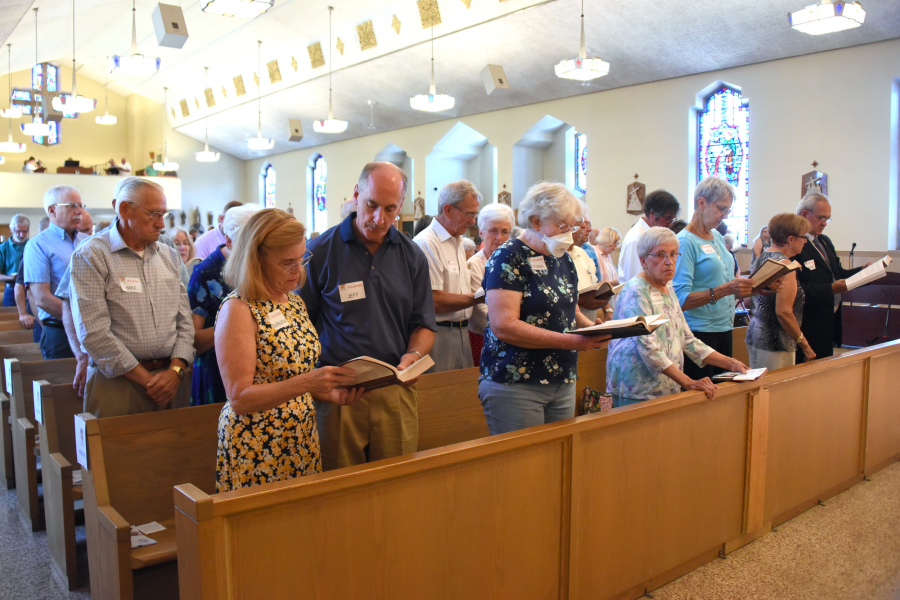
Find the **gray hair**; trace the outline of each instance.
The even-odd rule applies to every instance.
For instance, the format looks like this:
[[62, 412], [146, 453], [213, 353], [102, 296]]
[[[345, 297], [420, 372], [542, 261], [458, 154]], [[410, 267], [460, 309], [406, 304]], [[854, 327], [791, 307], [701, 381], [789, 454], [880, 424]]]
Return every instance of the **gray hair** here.
[[477, 220], [477, 225], [479, 230], [485, 229], [491, 223], [509, 223], [510, 227], [515, 226], [515, 216], [513, 210], [507, 205], [499, 203], [491, 203], [484, 207], [479, 213]]
[[248, 203], [231, 209], [226, 212], [222, 224], [222, 232], [234, 243], [237, 235], [241, 228], [243, 228], [252, 216], [259, 211], [262, 207], [256, 204], [252, 204]]
[[466, 237], [462, 237], [462, 243], [464, 251], [469, 252], [475, 252], [475, 244], [473, 239]]
[[369, 179], [373, 172], [381, 168], [385, 168], [392, 167], [398, 171], [401, 175], [402, 181], [402, 187], [400, 197], [401, 201], [405, 198], [407, 190], [408, 180], [407, 174], [401, 169], [392, 163], [384, 161], [379, 162], [370, 162], [365, 165], [361, 173], [357, 183], [358, 189], [360, 193], [368, 189]]
[[734, 187], [725, 180], [721, 178], [713, 176], [707, 176], [697, 184], [694, 193], [694, 208], [698, 208], [699, 198], [703, 197], [711, 203], [727, 196], [733, 200], [737, 197]]
[[651, 227], [638, 239], [637, 246], [638, 256], [642, 259], [646, 259], [652, 249], [662, 244], [673, 242], [678, 245], [679, 241], [676, 235], [670, 229], [663, 227]]
[[464, 200], [467, 196], [472, 195], [476, 196], [479, 206], [483, 200], [482, 195], [470, 181], [462, 179], [455, 182], [447, 184], [441, 189], [438, 199], [438, 214], [442, 214], [443, 210], [446, 205], [455, 205]]
[[735, 237], [731, 234], [726, 234], [723, 238], [724, 242], [726, 245], [726, 247], [729, 243], [733, 246], [735, 243]]
[[524, 229], [530, 229], [532, 216], [542, 221], [551, 216], [563, 221], [573, 218], [578, 218], [582, 216], [583, 204], [561, 183], [543, 181], [535, 184], [528, 189], [524, 198], [519, 204], [518, 225]]
[[796, 213], [797, 215], [801, 215], [804, 210], [812, 212], [820, 202], [824, 202], [830, 204], [830, 200], [826, 195], [819, 192], [809, 192], [803, 196], [797, 206]]
[[14, 227], [20, 224], [24, 224], [30, 228], [30, 220], [25, 215], [21, 214], [15, 214], [10, 221], [10, 228]]
[[43, 197], [43, 203], [44, 209], [49, 217], [49, 209], [51, 205], [66, 203], [68, 195], [73, 192], [78, 193], [78, 191], [75, 187], [67, 185], [56, 185], [47, 190]]
[[596, 241], [597, 245], [605, 246], [609, 245], [611, 246], [617, 244], [621, 239], [621, 234], [615, 227], [607, 227], [602, 230], [599, 233], [596, 237]]
[[114, 188], [113, 195], [114, 200], [118, 197], [119, 193], [123, 186], [132, 182], [141, 180], [140, 177], [133, 176], [129, 176], [121, 179], [117, 182]]
[[152, 189], [164, 194], [164, 189], [158, 184], [148, 180], [135, 177], [136, 178], [127, 178], [131, 180], [123, 182], [118, 188], [115, 198], [117, 203], [117, 210], [120, 202], [127, 202], [135, 204], [140, 204], [139, 195], [142, 190], [147, 189]]

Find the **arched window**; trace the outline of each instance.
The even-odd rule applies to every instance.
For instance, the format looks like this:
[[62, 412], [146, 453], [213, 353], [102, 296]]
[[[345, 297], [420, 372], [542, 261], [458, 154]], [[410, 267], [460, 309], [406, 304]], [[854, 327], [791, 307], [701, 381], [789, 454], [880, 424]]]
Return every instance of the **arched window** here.
[[263, 168], [261, 174], [261, 187], [260, 204], [266, 208], [272, 208], [276, 207], [276, 172], [273, 166], [267, 163]]
[[734, 232], [739, 243], [746, 245], [748, 241], [749, 216], [749, 107], [738, 90], [722, 85], [705, 98], [702, 109], [698, 112], [698, 182], [707, 176], [713, 175], [724, 179], [734, 186], [737, 195], [731, 213], [725, 222], [729, 229]]
[[327, 176], [327, 167], [325, 159], [320, 155], [315, 161], [312, 171], [312, 175], [313, 185], [312, 189], [313, 199], [313, 231], [320, 232], [327, 230], [327, 194], [326, 190]]
[[583, 194], [586, 194], [586, 170], [587, 148], [587, 142], [586, 135], [582, 133], [574, 133], [574, 188]]

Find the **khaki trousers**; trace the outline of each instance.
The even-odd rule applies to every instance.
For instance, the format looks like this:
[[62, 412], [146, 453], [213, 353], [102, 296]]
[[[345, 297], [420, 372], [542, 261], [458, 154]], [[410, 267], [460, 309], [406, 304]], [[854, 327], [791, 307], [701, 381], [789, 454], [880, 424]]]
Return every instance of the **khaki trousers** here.
[[415, 386], [410, 388], [395, 385], [368, 392], [351, 405], [341, 406], [333, 403], [316, 401], [316, 415], [319, 434], [323, 471], [345, 467], [416, 452], [418, 439], [417, 394]]
[[[107, 379], [97, 367], [89, 366], [84, 397], [84, 411], [92, 414], [98, 418], [102, 418], [188, 407], [190, 406], [191, 368], [186, 368], [186, 373], [173, 399], [168, 405], [160, 406], [149, 397], [143, 387], [123, 376]], [[152, 375], [160, 371], [151, 371]]]

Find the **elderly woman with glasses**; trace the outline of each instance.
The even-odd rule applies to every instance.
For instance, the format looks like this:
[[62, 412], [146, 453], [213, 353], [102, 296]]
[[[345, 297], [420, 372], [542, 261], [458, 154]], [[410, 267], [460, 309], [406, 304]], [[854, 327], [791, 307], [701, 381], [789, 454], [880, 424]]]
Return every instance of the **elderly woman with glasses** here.
[[685, 355], [699, 365], [712, 365], [733, 371], [746, 372], [748, 367], [739, 361], [717, 352], [695, 337], [682, 311], [678, 297], [669, 285], [675, 274], [679, 256], [679, 242], [674, 233], [664, 227], [652, 227], [639, 239], [637, 251], [643, 272], [628, 281], [618, 295], [614, 319], [622, 319], [659, 314], [669, 320], [648, 335], [615, 340], [610, 343], [607, 362], [607, 392], [612, 395], [614, 408], [676, 393], [683, 390], [702, 390], [711, 400], [715, 395], [716, 387], [708, 377], [693, 379], [684, 372]]
[[319, 339], [301, 298], [293, 292], [305, 282], [305, 266], [311, 258], [306, 248], [304, 226], [291, 215], [279, 209], [264, 209], [253, 215], [242, 229], [225, 264], [224, 279], [234, 290], [222, 303], [216, 323], [215, 349], [228, 401], [222, 409], [218, 426], [217, 488], [219, 492], [321, 472], [321, 458], [313, 398], [345, 405], [362, 396], [363, 389], [341, 389], [337, 387], [353, 380], [354, 369], [332, 366], [314, 368], [321, 350]]
[[498, 434], [574, 417], [575, 386], [578, 351], [603, 347], [608, 336], [582, 336], [568, 332], [594, 323], [577, 311], [578, 278], [574, 262], [567, 252], [574, 240], [573, 233], [582, 217], [582, 205], [563, 184], [540, 182], [529, 188], [519, 207], [518, 222], [524, 230], [520, 237], [509, 241], [498, 248], [487, 261], [483, 281], [488, 309], [488, 325], [485, 330], [479, 385], [479, 395], [491, 435]]
[[[735, 300], [751, 295], [753, 286], [749, 278], [734, 277], [734, 259], [727, 249], [723, 237], [716, 229], [730, 213], [735, 199], [735, 189], [723, 179], [708, 175], [696, 186], [694, 194], [694, 211], [691, 221], [678, 235], [681, 257], [678, 262], [673, 282], [675, 291], [690, 327], [696, 337], [721, 354], [731, 356]], [[692, 363], [686, 363], [684, 372], [693, 379], [711, 377], [717, 372], [714, 366], [697, 367]]]

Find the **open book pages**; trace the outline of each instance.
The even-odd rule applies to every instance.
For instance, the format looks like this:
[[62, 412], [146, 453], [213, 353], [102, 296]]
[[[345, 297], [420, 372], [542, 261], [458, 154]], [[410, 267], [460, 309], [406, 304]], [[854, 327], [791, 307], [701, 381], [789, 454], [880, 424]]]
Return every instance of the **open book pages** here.
[[737, 382], [756, 381], [762, 377], [767, 372], [767, 368], [760, 368], [756, 369], [750, 369], [748, 372], [743, 374], [738, 372], [724, 372], [714, 376], [712, 381], [733, 381]]
[[753, 283], [753, 291], [756, 292], [767, 286], [772, 282], [786, 275], [791, 272], [803, 268], [796, 260], [787, 265], [772, 259], [768, 259], [761, 264], [759, 268], [750, 275], [750, 278]]
[[888, 254], [885, 257], [875, 262], [851, 277], [846, 279], [846, 283], [848, 291], [859, 287], [886, 276], [886, 267], [891, 264], [892, 259]]
[[360, 387], [370, 390], [397, 384], [405, 383], [418, 377], [434, 365], [433, 360], [430, 355], [426, 355], [405, 369], [401, 371], [391, 365], [367, 356], [355, 358], [339, 366], [353, 368], [357, 375], [351, 383], [338, 386], [346, 389]]
[[625, 284], [621, 284], [613, 286], [608, 282], [604, 281], [591, 285], [587, 286], [578, 290], [579, 295], [585, 294], [596, 290], [595, 298], [603, 299], [618, 294]]
[[652, 315], [650, 316], [638, 316], [625, 319], [611, 320], [604, 323], [574, 330], [570, 332], [582, 335], [597, 335], [606, 334], [610, 335], [615, 339], [645, 335], [654, 331], [660, 326], [669, 321], [661, 315]]

